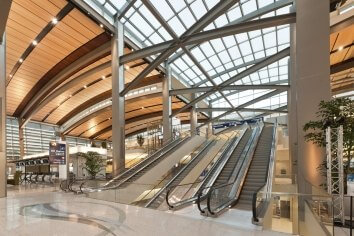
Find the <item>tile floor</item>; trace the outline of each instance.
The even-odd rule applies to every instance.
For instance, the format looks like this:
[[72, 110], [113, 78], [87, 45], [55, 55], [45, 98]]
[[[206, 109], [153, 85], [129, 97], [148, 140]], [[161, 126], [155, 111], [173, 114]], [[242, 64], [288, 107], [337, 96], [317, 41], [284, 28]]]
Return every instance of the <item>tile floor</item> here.
[[214, 236], [241, 235], [286, 235], [278, 233], [261, 231], [260, 229], [248, 222], [250, 215], [246, 212], [231, 211], [222, 217], [214, 219], [202, 217], [192, 208], [186, 209], [182, 212], [177, 213], [165, 212], [121, 204], [113, 203], [97, 200], [87, 198], [82, 195], [76, 195], [61, 192], [55, 187], [47, 187], [33, 186], [35, 187], [19, 188], [9, 188], [8, 197], [0, 199], [0, 236], [25, 236], [58, 235], [62, 236], [71, 235], [97, 236], [112, 235], [137, 236], [142, 235], [156, 235], [160, 236], [166, 235], [173, 236], [181, 235], [185, 236], [192, 235]]

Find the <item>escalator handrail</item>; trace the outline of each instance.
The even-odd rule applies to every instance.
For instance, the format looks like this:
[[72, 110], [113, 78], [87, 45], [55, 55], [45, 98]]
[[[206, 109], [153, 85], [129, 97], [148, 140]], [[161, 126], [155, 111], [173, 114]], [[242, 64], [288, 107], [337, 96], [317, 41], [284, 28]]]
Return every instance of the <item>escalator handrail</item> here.
[[273, 176], [275, 163], [275, 157], [277, 138], [277, 124], [276, 122], [273, 128], [272, 141], [270, 157], [269, 162], [267, 168], [267, 174], [265, 178], [265, 184], [263, 185], [254, 192], [252, 196], [252, 221], [256, 223], [259, 222], [259, 217], [257, 214], [257, 196], [260, 191], [264, 188], [265, 190], [266, 199], [263, 204], [263, 210], [267, 204], [268, 205], [269, 200], [270, 200], [272, 189]]
[[[172, 138], [168, 141], [167, 142], [164, 146], [147, 157], [143, 158], [142, 160], [135, 164], [127, 170], [117, 176], [113, 178], [104, 185], [106, 186], [123, 176], [129, 172], [130, 172], [135, 168], [136, 168], [144, 162], [149, 160], [155, 156], [158, 155], [171, 145], [172, 145], [177, 142], [182, 138], [179, 137], [175, 139]], [[125, 169], [125, 166], [119, 169], [120, 170]]]
[[[214, 187], [209, 190], [210, 194], [208, 195], [207, 206], [208, 213], [211, 215], [216, 215], [226, 209], [227, 207], [232, 206], [237, 202], [239, 196], [245, 180], [251, 162], [261, 133], [264, 126], [262, 122], [254, 131], [243, 151], [241, 155], [242, 163], [235, 168], [234, 172], [237, 172], [237, 175], [233, 178], [229, 180], [227, 185]], [[229, 200], [223, 203], [214, 210], [212, 210], [210, 205], [211, 199], [212, 194], [216, 189], [224, 187], [229, 185], [232, 185], [229, 195]]]
[[[223, 153], [222, 155], [217, 162], [217, 163], [214, 164], [214, 168], [216, 168], [216, 170], [214, 174], [209, 180], [207, 183], [207, 186], [212, 186], [223, 169], [226, 164], [230, 158], [235, 148], [237, 147], [244, 136], [248, 129], [249, 128], [244, 128], [240, 136], [231, 142]], [[210, 170], [208, 174], [210, 175], [210, 173], [214, 170]], [[204, 188], [204, 190], [210, 188]], [[205, 177], [210, 177], [208, 176], [207, 176]]]
[[[188, 162], [188, 164], [183, 167], [169, 182], [154, 195], [151, 199], [145, 206], [146, 207], [148, 207], [158, 198], [160, 194], [164, 192], [178, 177], [180, 175], [190, 166], [194, 163], [194, 162], [205, 150], [209, 148], [212, 143], [216, 140], [212, 139], [214, 140], [207, 140], [207, 142], [203, 148]], [[204, 143], [203, 144], [197, 147], [192, 153], [196, 150], [200, 148]], [[154, 186], [153, 190], [155, 188]]]
[[[172, 206], [169, 202], [169, 195], [172, 190], [177, 187], [185, 186], [190, 185], [192, 186], [196, 184], [201, 184], [199, 188], [200, 190], [202, 185], [208, 178], [213, 170], [220, 162], [222, 158], [223, 153], [228, 149], [232, 142], [236, 141], [239, 137], [234, 137], [234, 135], [226, 136], [228, 135], [222, 134], [227, 137], [227, 139], [225, 143], [220, 149], [218, 153], [217, 152], [205, 169], [206, 169], [211, 166], [211, 167], [206, 176], [201, 180], [191, 183], [182, 184], [178, 185], [174, 185], [170, 186], [167, 190], [166, 198], [166, 202], [169, 207], [169, 209], [172, 209], [178, 205], [194, 202], [197, 197], [198, 193], [198, 189], [197, 192], [193, 196], [188, 199], [182, 200], [173, 205]], [[215, 158], [220, 154], [221, 158], [220, 156], [214, 163]], [[217, 141], [221, 140], [220, 135], [218, 135]], [[229, 142], [228, 142], [231, 138], [233, 140]], [[221, 154], [219, 153], [222, 152]]]
[[[94, 192], [98, 192], [110, 190], [115, 189], [122, 185], [122, 184], [126, 182], [131, 178], [144, 169], [149, 165], [158, 159], [162, 157], [171, 151], [175, 148], [180, 146], [181, 143], [183, 143], [191, 137], [192, 136], [186, 136], [180, 139], [178, 139], [178, 142], [167, 150], [166, 151], [159, 154], [158, 157], [155, 158], [151, 161], [143, 166], [128, 177], [124, 179], [116, 185], [112, 186], [105, 186], [97, 188], [89, 188], [85, 189], [86, 192], [90, 192], [90, 193]], [[80, 191], [83, 192], [84, 192], [82, 188], [84, 186], [80, 186]]]

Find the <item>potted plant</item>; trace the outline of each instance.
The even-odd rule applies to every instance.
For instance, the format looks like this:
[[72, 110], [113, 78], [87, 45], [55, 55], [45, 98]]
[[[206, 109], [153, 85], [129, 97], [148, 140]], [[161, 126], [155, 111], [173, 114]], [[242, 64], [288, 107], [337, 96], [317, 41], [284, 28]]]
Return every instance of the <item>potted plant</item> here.
[[144, 143], [145, 139], [141, 134], [139, 135], [137, 135], [137, 142], [140, 147], [142, 147]]
[[97, 174], [103, 169], [104, 165], [104, 161], [99, 153], [95, 152], [90, 152], [84, 153], [80, 152], [79, 154], [78, 152], [78, 156], [83, 158], [85, 159], [85, 163], [83, 168], [87, 170], [88, 173], [92, 179], [95, 179]]

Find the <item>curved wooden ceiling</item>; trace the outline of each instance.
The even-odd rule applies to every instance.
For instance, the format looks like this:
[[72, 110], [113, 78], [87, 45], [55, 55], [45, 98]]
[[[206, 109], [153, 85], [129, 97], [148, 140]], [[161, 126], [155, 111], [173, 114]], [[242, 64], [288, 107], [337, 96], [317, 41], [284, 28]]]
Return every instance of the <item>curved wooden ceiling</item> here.
[[[7, 50], [6, 56], [7, 62], [7, 114], [16, 117], [34, 112], [30, 119], [61, 125], [81, 111], [99, 102], [111, 97], [111, 72], [109, 64], [111, 59], [109, 48], [111, 34], [107, 32], [68, 2], [64, 0], [13, 0], [6, 28]], [[147, 124], [152, 121], [161, 120], [162, 108], [161, 96], [147, 98], [134, 103], [127, 101], [126, 110], [126, 132], [129, 134], [146, 129]], [[111, 135], [111, 110], [108, 108], [84, 120], [68, 132], [69, 135], [91, 138], [110, 139]], [[354, 25], [331, 35], [331, 67], [353, 59], [354, 53], [353, 45]], [[332, 88], [340, 90], [344, 86], [353, 85], [353, 70], [351, 68], [332, 75]], [[144, 60], [137, 60], [128, 64], [129, 68], [125, 72], [126, 83], [128, 83], [147, 66]], [[161, 75], [154, 69], [140, 86], [161, 82]], [[179, 108], [184, 105], [179, 99], [173, 98], [173, 109]], [[189, 112], [180, 114], [181, 120], [189, 120]], [[53, 17], [60, 20], [56, 25], [52, 23]], [[35, 39], [39, 39], [36, 46], [32, 43]], [[125, 48], [125, 53], [129, 52], [129, 48]], [[201, 120], [207, 118], [200, 115]]]
[[354, 25], [351, 25], [337, 32], [331, 34], [330, 39], [330, 47], [331, 53], [330, 57], [331, 69], [331, 85], [333, 94], [337, 94], [340, 93], [354, 90]]

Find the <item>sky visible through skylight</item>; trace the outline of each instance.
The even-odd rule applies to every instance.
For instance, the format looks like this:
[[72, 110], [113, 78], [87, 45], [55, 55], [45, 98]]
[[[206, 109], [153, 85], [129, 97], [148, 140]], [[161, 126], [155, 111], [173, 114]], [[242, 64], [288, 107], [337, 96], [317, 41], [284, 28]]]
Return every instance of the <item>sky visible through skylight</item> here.
[[[289, 47], [290, 41], [289, 25], [283, 25], [234, 35], [212, 40], [193, 47], [189, 50], [217, 85], [241, 72], [260, 60], [274, 54], [283, 49]], [[137, 0], [121, 20], [125, 27], [126, 36], [139, 46], [144, 47], [153, 45], [173, 39], [170, 35], [142, 2]], [[178, 36], [182, 34], [219, 2], [219, 0], [149, 0]], [[288, 76], [288, 57], [283, 59], [237, 81], [235, 85], [248, 84], [287, 84]], [[237, 22], [242, 22], [243, 17], [275, 2], [274, 0], [242, 0], [206, 27], [204, 30], [210, 30]], [[212, 86], [205, 76], [187, 55], [183, 54], [171, 63], [175, 77], [180, 79], [183, 83], [187, 83], [191, 86]], [[124, 0], [85, 0], [88, 4], [113, 24], [114, 15], [119, 14], [130, 1]], [[269, 90], [225, 91], [224, 92], [235, 107], [269, 92]], [[284, 92], [273, 97], [251, 105], [249, 108], [258, 108], [275, 109], [287, 104], [287, 93]], [[230, 105], [222, 98], [220, 93], [215, 93], [206, 98], [216, 107], [229, 107]], [[263, 18], [290, 13], [290, 5], [261, 16]], [[170, 58], [175, 58], [183, 50], [179, 48]], [[259, 113], [249, 112], [244, 114], [251, 117]], [[227, 118], [236, 118], [236, 114], [230, 114]], [[220, 112], [214, 112], [212, 116], [220, 114]]]

